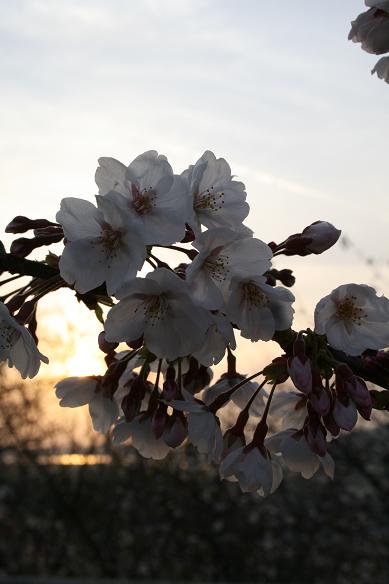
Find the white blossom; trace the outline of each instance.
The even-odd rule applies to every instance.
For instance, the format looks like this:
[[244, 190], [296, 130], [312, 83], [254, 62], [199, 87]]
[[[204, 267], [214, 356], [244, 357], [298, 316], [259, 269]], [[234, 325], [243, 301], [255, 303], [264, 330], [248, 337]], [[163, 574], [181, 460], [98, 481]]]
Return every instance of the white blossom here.
[[15, 367], [24, 379], [28, 377], [32, 378], [37, 375], [41, 362], [48, 363], [48, 358], [40, 353], [33, 338], [30, 333], [24, 326], [20, 325], [14, 317], [10, 314], [8, 309], [4, 303], [0, 302], [0, 362], [8, 361], [9, 367]]
[[146, 256], [146, 248], [139, 229], [124, 211], [111, 199], [97, 196], [97, 208], [91, 203], [85, 200], [74, 198], [64, 198], [61, 203], [61, 209], [57, 214], [57, 221], [62, 225], [66, 239], [66, 243], [59, 264], [60, 272], [63, 279], [68, 283], [72, 285], [81, 293], [85, 293], [97, 287], [105, 282], [109, 296], [115, 294], [129, 279], [133, 278], [142, 266]]
[[209, 462], [219, 462], [223, 449], [223, 438], [218, 418], [202, 403], [195, 401], [186, 391], [187, 400], [173, 400], [168, 404], [177, 410], [187, 412], [188, 428], [188, 436], [191, 443], [197, 448], [200, 453], [207, 455]]
[[121, 299], [108, 313], [105, 328], [107, 340], [119, 342], [124, 341], [131, 342], [144, 335], [144, 341], [149, 350], [158, 357], [171, 360], [188, 355], [201, 346], [205, 339], [205, 335], [210, 323], [210, 317], [208, 312], [192, 303], [186, 282], [182, 280], [171, 271], [161, 268], [149, 273], [145, 278], [136, 278], [124, 288], [120, 295]]
[[306, 396], [300, 393], [289, 391], [278, 391], [273, 395], [270, 411], [270, 417], [272, 421], [280, 425], [281, 430], [292, 428], [300, 429], [302, 428], [307, 415], [307, 401]]
[[160, 460], [166, 457], [170, 450], [169, 446], [165, 442], [162, 437], [157, 439], [154, 434], [150, 416], [141, 413], [130, 422], [123, 420], [119, 420], [115, 426], [112, 433], [112, 441], [117, 444], [131, 440], [131, 445], [145, 458], [156, 460]]
[[279, 287], [273, 287], [267, 284], [265, 278], [261, 276], [240, 279], [235, 277], [230, 284], [230, 294], [226, 306], [226, 312], [233, 323], [238, 325], [242, 336], [254, 342], [260, 340], [267, 341], [271, 339], [276, 331], [288, 329], [292, 325], [294, 310], [291, 306], [295, 299], [293, 294], [285, 288]]
[[211, 366], [218, 363], [223, 359], [227, 346], [229, 346], [233, 351], [236, 347], [235, 338], [233, 328], [229, 320], [221, 313], [210, 314], [211, 322], [208, 328], [204, 342], [199, 349], [193, 352], [193, 356], [202, 364], [206, 366]]
[[245, 187], [243, 183], [233, 180], [230, 167], [224, 158], [217, 159], [211, 151], [206, 151], [195, 164], [191, 166], [181, 174], [188, 182], [192, 200], [192, 211], [188, 222], [197, 236], [201, 231], [201, 225], [211, 228], [225, 226], [233, 228], [239, 228], [249, 212], [249, 207], [246, 201]]
[[219, 470], [221, 478], [226, 479], [236, 478], [239, 483], [242, 492], [256, 492], [262, 496], [266, 496], [277, 489], [282, 479], [282, 471], [280, 465], [274, 460], [272, 460], [270, 453], [252, 445], [240, 447], [230, 451], [222, 461]]
[[389, 57], [382, 57], [382, 58], [378, 60], [378, 61], [372, 70], [372, 74], [377, 73], [377, 76], [381, 79], [382, 79], [387, 83], [389, 83]]
[[166, 157], [152, 150], [140, 155], [127, 167], [113, 158], [100, 158], [95, 178], [101, 194], [113, 199], [130, 213], [134, 222], [140, 226], [146, 244], [153, 244], [168, 245], [181, 240], [185, 234], [185, 224], [189, 218], [190, 200], [187, 182], [181, 177], [173, 174], [173, 170]]
[[232, 277], [244, 278], [250, 276], [262, 275], [269, 268], [272, 255], [271, 249], [264, 242], [224, 227], [220, 227], [203, 232], [192, 244], [199, 252], [187, 269], [186, 274], [188, 283], [191, 287], [194, 300], [200, 305], [211, 310], [218, 309], [223, 306], [224, 300], [222, 290], [226, 291]]
[[106, 434], [119, 415], [119, 407], [115, 400], [105, 396], [99, 387], [99, 378], [95, 377], [70, 377], [61, 381], [56, 384], [56, 395], [60, 400], [59, 405], [63, 407], [69, 407], [73, 408], [88, 404], [94, 430], [104, 434]]
[[349, 39], [356, 43], [360, 42], [363, 49], [368, 53], [381, 54], [385, 53], [389, 51], [389, 0], [383, 0], [379, 1], [375, 0], [367, 0], [366, 5], [371, 8], [365, 12], [360, 14], [352, 23], [352, 27], [349, 34]]
[[378, 297], [374, 288], [365, 285], [347, 284], [338, 287], [320, 301], [315, 310], [315, 333], [326, 336], [329, 344], [334, 348], [353, 356], [361, 355], [367, 349], [383, 349], [389, 345], [389, 301], [385, 296]]
[[333, 478], [334, 474], [334, 462], [331, 456], [327, 453], [322, 457], [314, 453], [309, 446], [303, 433], [290, 429], [277, 433], [265, 440], [265, 444], [271, 453], [280, 455], [282, 460], [291, 471], [301, 473], [302, 477], [309, 480], [317, 471], [322, 466], [325, 473], [328, 477]]

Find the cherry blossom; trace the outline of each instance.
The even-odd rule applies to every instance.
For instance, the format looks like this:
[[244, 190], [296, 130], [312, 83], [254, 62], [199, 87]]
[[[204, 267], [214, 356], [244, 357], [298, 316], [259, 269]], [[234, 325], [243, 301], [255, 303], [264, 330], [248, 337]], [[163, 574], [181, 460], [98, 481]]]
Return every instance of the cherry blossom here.
[[266, 496], [275, 491], [278, 487], [282, 479], [282, 471], [277, 461], [272, 459], [270, 453], [255, 446], [250, 446], [236, 448], [229, 452], [226, 457], [222, 460], [220, 467], [220, 474], [221, 478], [228, 479], [235, 478], [239, 483], [242, 492], [256, 492], [262, 496]]
[[99, 188], [99, 193], [113, 200], [124, 209], [129, 212], [134, 222], [140, 226], [145, 243], [167, 245], [182, 240], [185, 234], [185, 224], [189, 217], [190, 201], [187, 182], [181, 177], [173, 174], [173, 170], [165, 156], [159, 155], [154, 149], [140, 155], [127, 167], [113, 158], [100, 158], [95, 177], [96, 182]]
[[191, 166], [181, 174], [188, 182], [193, 204], [191, 215], [187, 221], [197, 235], [201, 232], [201, 225], [211, 228], [226, 226], [233, 228], [239, 228], [249, 212], [249, 207], [246, 201], [245, 187], [243, 183], [233, 180], [230, 167], [224, 158], [217, 159], [212, 151], [206, 151], [195, 164]]
[[220, 313], [210, 314], [211, 322], [206, 333], [205, 341], [200, 348], [193, 352], [193, 356], [202, 364], [208, 366], [219, 363], [222, 359], [228, 346], [233, 350], [236, 348], [235, 336], [233, 328], [228, 318], [224, 314]]
[[208, 312], [193, 304], [186, 283], [172, 272], [164, 268], [160, 268], [148, 274], [145, 278], [135, 278], [120, 294], [121, 300], [109, 311], [105, 325], [107, 341], [125, 341], [130, 342], [143, 336], [146, 346], [158, 357], [171, 360], [188, 355], [200, 347], [203, 342], [211, 320]]
[[389, 83], [389, 57], [382, 57], [382, 58], [378, 60], [378, 61], [372, 70], [372, 74], [376, 73], [379, 78], [384, 80], [387, 83]]
[[119, 415], [119, 408], [117, 402], [113, 399], [105, 395], [99, 384], [100, 377], [72, 377], [64, 379], [56, 384], [56, 395], [60, 400], [59, 405], [63, 407], [69, 407], [73, 408], [88, 404], [94, 430], [103, 434], [107, 433], [110, 428]]
[[24, 379], [28, 377], [32, 378], [36, 376], [40, 368], [41, 362], [48, 363], [48, 358], [40, 353], [33, 338], [28, 330], [18, 322], [9, 312], [8, 308], [0, 301], [0, 362], [8, 361], [9, 367], [15, 367]]
[[213, 310], [222, 308], [224, 302], [222, 290], [226, 291], [231, 280], [234, 276], [243, 278], [249, 276], [261, 275], [269, 268], [272, 255], [271, 248], [261, 241], [224, 227], [207, 230], [199, 236], [193, 244], [199, 252], [186, 271], [187, 280], [191, 287], [194, 300], [203, 307]]
[[124, 419], [117, 422], [112, 432], [112, 439], [115, 444], [122, 443], [131, 440], [131, 445], [145, 458], [150, 458], [154, 460], [160, 460], [166, 457], [170, 450], [170, 448], [162, 438], [156, 438], [153, 431], [151, 417], [145, 414], [140, 414], [130, 422], [126, 422]]
[[365, 285], [347, 284], [338, 287], [320, 301], [315, 310], [315, 332], [320, 335], [326, 335], [330, 345], [336, 349], [343, 351], [349, 355], [360, 355], [367, 349], [381, 349], [389, 346], [389, 301], [385, 296], [378, 297], [374, 288]]
[[303, 433], [289, 428], [288, 430], [277, 433], [272, 436], [265, 441], [266, 447], [274, 454], [279, 454], [282, 460], [291, 471], [301, 473], [302, 477], [309, 480], [317, 471], [322, 466], [325, 473], [328, 477], [333, 478], [334, 474], [334, 462], [331, 456], [327, 452], [323, 458], [314, 453], [309, 446]]
[[295, 299], [293, 294], [287, 288], [267, 286], [265, 277], [258, 276], [241, 279], [233, 278], [230, 287], [230, 294], [226, 306], [226, 312], [232, 322], [238, 325], [242, 336], [254, 342], [260, 340], [267, 341], [271, 339], [276, 331], [288, 329], [292, 323], [294, 310], [291, 306]]
[[188, 399], [186, 400], [173, 400], [169, 403], [175, 410], [183, 411], [187, 413], [189, 441], [197, 448], [200, 453], [207, 455], [209, 461], [219, 462], [223, 449], [223, 439], [218, 418], [209, 410], [205, 404], [194, 400], [191, 395], [186, 394]]
[[91, 203], [85, 200], [74, 198], [64, 198], [61, 203], [61, 209], [57, 214], [57, 220], [62, 226], [67, 240], [59, 263], [61, 275], [64, 280], [75, 287], [81, 293], [85, 293], [97, 287], [105, 282], [109, 296], [115, 294], [129, 279], [133, 278], [142, 266], [146, 256], [146, 248], [140, 232], [134, 223], [130, 221], [128, 213], [123, 212], [115, 202], [101, 196], [97, 196], [97, 208]]
[[382, 54], [389, 51], [389, 0], [383, 0], [379, 1], [375, 0], [367, 0], [366, 5], [371, 8], [365, 12], [359, 15], [352, 23], [352, 27], [349, 34], [349, 39], [356, 43], [360, 42], [363, 49], [369, 53]]

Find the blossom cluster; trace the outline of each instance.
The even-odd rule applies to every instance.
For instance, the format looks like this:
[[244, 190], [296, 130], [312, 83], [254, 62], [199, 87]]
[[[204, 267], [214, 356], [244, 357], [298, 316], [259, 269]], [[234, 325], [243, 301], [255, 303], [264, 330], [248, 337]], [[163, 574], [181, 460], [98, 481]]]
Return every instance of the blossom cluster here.
[[[361, 14], [351, 23], [352, 25], [349, 35], [349, 39], [356, 43], [361, 43], [361, 46], [366, 52], [381, 55], [389, 52], [389, 0], [365, 0], [365, 5], [370, 8]], [[372, 70], [372, 74], [376, 73], [378, 77], [389, 83], [389, 56], [385, 56], [380, 58]]]
[[[243, 491], [269, 495], [280, 485], [284, 467], [309, 479], [320, 468], [332, 478], [335, 465], [326, 447], [329, 441], [354, 428], [359, 416], [369, 421], [373, 407], [388, 408], [385, 393], [369, 389], [366, 380], [388, 389], [385, 348], [389, 346], [389, 300], [378, 296], [373, 288], [355, 283], [340, 285], [316, 305], [314, 330], [293, 331], [294, 276], [290, 269], [276, 269], [271, 263], [275, 256], [320, 255], [336, 243], [341, 232], [327, 221], [318, 221], [278, 243], [261, 241], [244, 223], [249, 213], [245, 185], [233, 177], [229, 164], [208, 151], [180, 174], [175, 174], [166, 157], [152, 150], [141, 154], [127, 166], [112, 158], [100, 158], [95, 177], [98, 189], [95, 203], [71, 196], [62, 200], [55, 222], [17, 217], [5, 229], [14, 235], [34, 230], [34, 237], [14, 239], [9, 254], [0, 250], [0, 259], [10, 272], [19, 274], [1, 282], [10, 286], [21, 274], [33, 277], [28, 284], [3, 296], [0, 305], [0, 360], [18, 368], [23, 378], [35, 376], [46, 358], [37, 349], [36, 310], [40, 298], [64, 286], [74, 289], [78, 298], [94, 311], [104, 327], [97, 340], [107, 365], [105, 374], [66, 378], [56, 384], [56, 394], [64, 408], [88, 405], [94, 429], [110, 435], [114, 443], [128, 442], [146, 458], [161, 459], [188, 441], [219, 468], [221, 478], [238, 482]], [[236, 333], [252, 342], [276, 340], [281, 350], [280, 356], [249, 377], [238, 372], [236, 362]], [[40, 263], [25, 259], [34, 249], [64, 240], [61, 257], [51, 253]], [[182, 255], [183, 261], [172, 267], [165, 260], [166, 249]], [[226, 372], [214, 383], [212, 367], [225, 359]], [[232, 423], [223, 413], [232, 412]]]

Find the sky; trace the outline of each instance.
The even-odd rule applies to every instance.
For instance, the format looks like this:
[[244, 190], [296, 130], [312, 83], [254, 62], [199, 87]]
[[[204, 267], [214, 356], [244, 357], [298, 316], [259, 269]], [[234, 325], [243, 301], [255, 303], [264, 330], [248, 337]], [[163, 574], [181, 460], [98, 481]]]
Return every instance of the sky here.
[[[332, 221], [353, 244], [347, 251], [340, 245], [321, 257], [279, 259], [277, 267], [293, 267], [298, 280], [295, 288], [298, 325], [312, 326], [314, 304], [340, 283], [376, 283], [380, 291], [389, 290], [388, 259], [389, 199], [387, 195], [389, 86], [369, 74], [377, 59], [347, 40], [351, 20], [366, 8], [361, 0], [277, 0], [83, 0], [0, 0], [0, 233], [15, 214], [54, 219], [62, 196], [78, 196], [92, 200], [97, 191], [93, 178], [99, 156], [112, 156], [127, 164], [144, 150], [155, 149], [167, 156], [177, 174], [196, 161], [207, 148], [228, 161], [234, 174], [245, 183], [251, 210], [247, 223], [261, 240], [280, 241], [318, 219]], [[79, 325], [79, 338], [96, 331], [74, 306], [71, 319]], [[62, 300], [54, 299], [48, 307], [58, 318], [47, 333], [59, 335]], [[248, 371], [257, 346], [245, 343], [245, 356]], [[367, 266], [366, 259], [373, 258], [378, 267]], [[8, 246], [11, 238], [0, 236]]]

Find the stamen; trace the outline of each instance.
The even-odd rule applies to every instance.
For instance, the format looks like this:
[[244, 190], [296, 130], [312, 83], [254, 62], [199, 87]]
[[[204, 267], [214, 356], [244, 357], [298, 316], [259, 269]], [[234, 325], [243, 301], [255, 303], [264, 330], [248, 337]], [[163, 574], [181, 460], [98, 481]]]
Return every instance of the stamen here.
[[229, 257], [226, 255], [216, 255], [212, 253], [208, 256], [203, 265], [213, 279], [219, 282], [226, 281], [227, 276], [230, 271], [229, 267], [230, 261]]
[[194, 198], [194, 209], [198, 211], [205, 211], [216, 212], [220, 210], [223, 206], [225, 202], [224, 199], [224, 192], [220, 191], [215, 191], [213, 186], [208, 189], [200, 193], [195, 193]]
[[243, 291], [244, 297], [248, 305], [248, 311], [256, 308], [261, 308], [267, 306], [270, 302], [269, 298], [256, 284], [252, 282], [248, 282], [243, 285]]
[[8, 353], [10, 349], [14, 346], [20, 337], [21, 333], [13, 327], [3, 323], [0, 327], [0, 356], [2, 360], [6, 357], [6, 353]]
[[132, 185], [132, 195], [133, 199], [132, 202], [132, 206], [138, 214], [142, 215], [147, 214], [151, 211], [156, 204], [156, 200], [157, 194], [155, 190], [151, 186], [147, 188], [142, 189], [140, 192], [135, 185]]
[[337, 309], [336, 313], [339, 318], [344, 321], [348, 323], [353, 323], [359, 326], [362, 324], [362, 319], [367, 317], [367, 313], [364, 313], [363, 309], [357, 306], [357, 298], [354, 296], [348, 296], [344, 300], [337, 303]]

